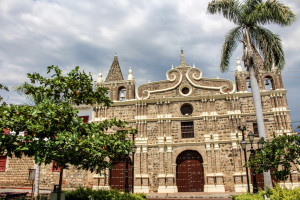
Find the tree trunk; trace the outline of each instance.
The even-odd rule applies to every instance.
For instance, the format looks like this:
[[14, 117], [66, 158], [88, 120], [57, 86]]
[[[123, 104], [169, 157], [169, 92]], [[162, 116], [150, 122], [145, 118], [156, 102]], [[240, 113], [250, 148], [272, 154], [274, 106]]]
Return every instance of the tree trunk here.
[[59, 184], [57, 198], [57, 200], [61, 200], [61, 196], [62, 186], [63, 170], [63, 169], [62, 167], [60, 171]]
[[[249, 34], [247, 27], [245, 27], [246, 40], [246, 47], [245, 49], [243, 58], [245, 65], [249, 70], [250, 77], [250, 81], [252, 93], [254, 104], [256, 115], [259, 134], [259, 138], [266, 138], [265, 128], [264, 124], [262, 107], [261, 100], [260, 89], [258, 84], [258, 80], [256, 78], [254, 53]], [[264, 189], [273, 187], [270, 173], [270, 169], [268, 171], [263, 173], [264, 181]]]
[[[250, 79], [252, 93], [253, 99], [256, 114], [258, 129], [260, 139], [261, 137], [266, 138], [265, 128], [264, 123], [262, 107], [261, 100], [260, 89], [258, 83], [258, 82], [255, 76], [255, 72], [253, 67], [249, 67]], [[263, 173], [264, 179], [264, 189], [268, 188], [272, 188], [272, 182], [270, 172], [270, 170], [267, 170], [269, 171]]]
[[35, 181], [34, 196], [37, 198], [39, 195], [39, 190], [40, 174], [40, 169], [41, 165], [37, 164], [35, 164], [35, 170], [36, 168], [35, 177]]

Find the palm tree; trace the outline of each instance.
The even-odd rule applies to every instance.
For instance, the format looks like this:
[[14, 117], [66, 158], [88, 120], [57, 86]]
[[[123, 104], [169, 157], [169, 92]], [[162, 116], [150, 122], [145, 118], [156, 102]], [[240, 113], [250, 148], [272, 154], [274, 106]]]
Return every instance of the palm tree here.
[[[266, 138], [265, 129], [263, 119], [260, 90], [258, 83], [258, 71], [260, 62], [263, 60], [263, 68], [266, 70], [270, 70], [274, 64], [279, 70], [282, 70], [284, 66], [284, 53], [279, 36], [273, 33], [260, 25], [273, 24], [277, 24], [281, 26], [286, 26], [291, 24], [295, 20], [295, 16], [290, 8], [281, 3], [276, 0], [269, 0], [265, 1], [261, 0], [246, 0], [241, 3], [237, 0], [213, 0], [208, 5], [208, 12], [212, 14], [220, 13], [227, 19], [238, 26], [234, 28], [226, 35], [222, 49], [221, 62], [220, 67], [222, 72], [228, 71], [230, 58], [233, 52], [237, 47], [239, 42], [243, 42], [244, 51], [243, 60], [245, 66], [249, 72], [252, 92], [260, 138]], [[271, 177], [269, 171], [264, 174], [264, 181], [265, 187], [272, 187]]]

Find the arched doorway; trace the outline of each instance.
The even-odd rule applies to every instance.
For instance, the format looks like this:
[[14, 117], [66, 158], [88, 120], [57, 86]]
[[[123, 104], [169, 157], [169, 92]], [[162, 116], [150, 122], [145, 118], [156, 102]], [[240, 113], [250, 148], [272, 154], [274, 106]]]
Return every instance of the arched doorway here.
[[[120, 191], [125, 191], [125, 166], [126, 168], [125, 158], [121, 159], [117, 162], [113, 163], [114, 167], [110, 170], [110, 187], [113, 189], [122, 190]], [[129, 191], [132, 191], [132, 163], [130, 157], [129, 160], [128, 167], [129, 173], [128, 177], [129, 187]]]
[[179, 155], [176, 160], [177, 167], [176, 168], [176, 180], [177, 184], [178, 192], [203, 192], [204, 190], [204, 179], [203, 164], [202, 166], [203, 161], [202, 156], [196, 151], [188, 150], [179, 154]]

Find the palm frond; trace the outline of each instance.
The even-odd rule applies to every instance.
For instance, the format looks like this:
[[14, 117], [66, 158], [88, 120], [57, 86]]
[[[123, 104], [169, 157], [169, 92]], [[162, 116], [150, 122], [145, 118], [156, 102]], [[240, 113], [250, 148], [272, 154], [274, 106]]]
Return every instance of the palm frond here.
[[35, 95], [26, 94], [27, 86], [28, 88], [28, 83], [25, 82], [23, 85], [17, 86], [12, 89], [20, 95], [24, 97], [25, 97], [26, 100], [28, 105], [34, 105], [41, 102], [44, 98], [43, 98], [42, 94], [39, 93]]
[[230, 21], [234, 22], [235, 24], [239, 24], [239, 23], [241, 19], [240, 9], [240, 5], [238, 1], [236, 0], [212, 0], [208, 5], [207, 11], [212, 14], [214, 14], [218, 13], [223, 14], [224, 17]]
[[228, 32], [227, 36], [226, 34], [225, 41], [222, 48], [222, 52], [220, 68], [222, 72], [228, 71], [228, 69], [230, 61], [230, 57], [231, 57], [233, 52], [236, 48], [239, 42], [241, 42], [243, 39], [243, 31], [242, 27], [238, 26], [239, 27], [234, 28]]
[[255, 48], [259, 50], [262, 55], [264, 59], [264, 69], [269, 71], [272, 67], [273, 63], [277, 66], [279, 70], [283, 69], [285, 62], [284, 56], [284, 52], [282, 46], [279, 36], [273, 33], [269, 30], [260, 26], [252, 26], [254, 27], [249, 27], [250, 39], [251, 37], [252, 45], [256, 47]]
[[27, 104], [28, 105], [34, 105], [35, 103], [35, 101], [32, 95], [27, 95], [26, 92], [26, 87], [24, 86], [26, 83], [24, 85], [16, 86], [12, 89], [21, 96], [24, 97], [25, 97]]
[[276, 0], [267, 0], [266, 2], [259, 4], [256, 8], [251, 14], [247, 16], [247, 19], [253, 23], [258, 24], [269, 24], [274, 23], [283, 26], [291, 25], [292, 22], [296, 20], [296, 18], [295, 14], [291, 11], [289, 7], [281, 3]]
[[247, 0], [241, 7], [243, 11], [241, 12], [245, 15], [248, 15], [252, 13], [261, 2], [262, 4], [262, 0]]

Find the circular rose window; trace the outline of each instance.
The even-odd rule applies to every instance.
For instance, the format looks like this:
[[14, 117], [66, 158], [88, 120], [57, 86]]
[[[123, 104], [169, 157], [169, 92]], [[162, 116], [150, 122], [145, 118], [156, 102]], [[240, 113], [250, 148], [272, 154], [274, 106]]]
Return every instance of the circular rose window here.
[[183, 104], [181, 107], [181, 111], [182, 115], [191, 115], [193, 111], [193, 108], [191, 104]]
[[189, 95], [190, 89], [188, 87], [184, 87], [183, 89], [182, 87], [182, 93], [187, 95], [188, 93]]
[[179, 87], [179, 91], [182, 96], [188, 96], [192, 93], [192, 89], [190, 85], [183, 85]]

